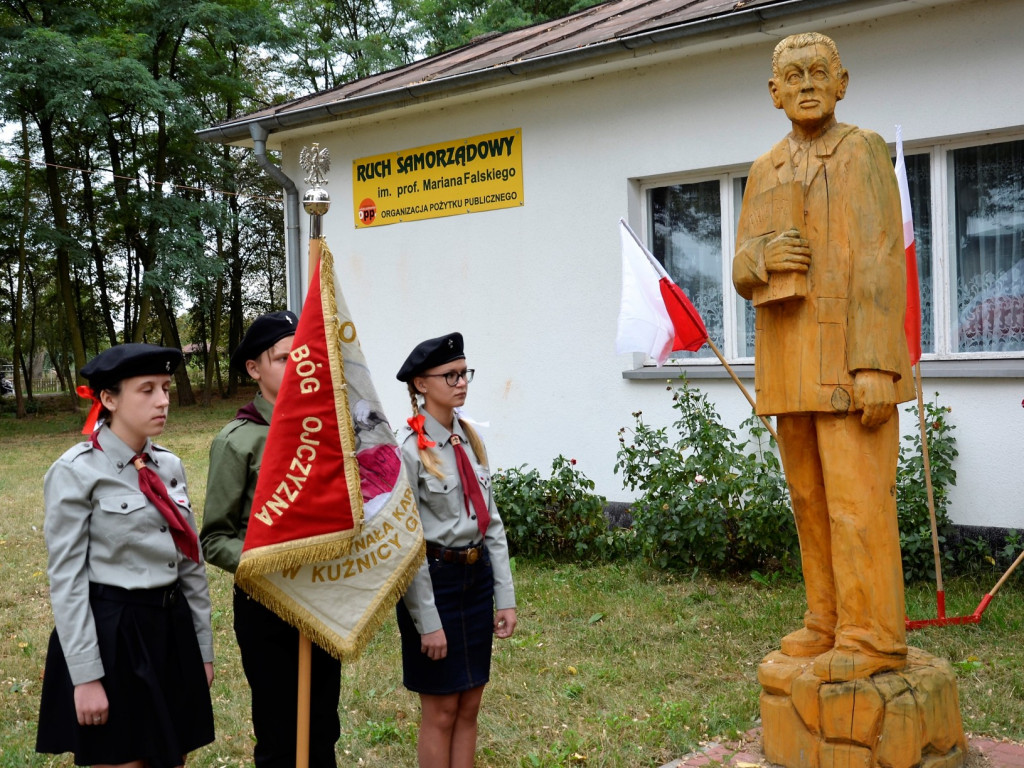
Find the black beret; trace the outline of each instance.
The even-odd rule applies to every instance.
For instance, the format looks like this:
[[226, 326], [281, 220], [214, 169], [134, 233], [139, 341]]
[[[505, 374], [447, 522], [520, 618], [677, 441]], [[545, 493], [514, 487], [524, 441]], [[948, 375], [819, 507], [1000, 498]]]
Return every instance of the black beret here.
[[242, 372], [246, 372], [246, 361], [257, 359], [263, 352], [272, 347], [282, 339], [295, 334], [298, 320], [293, 312], [285, 310], [267, 313], [260, 316], [251, 324], [242, 340], [232, 355], [230, 361], [231, 367]]
[[127, 343], [112, 347], [102, 352], [87, 363], [80, 371], [82, 376], [87, 379], [94, 392], [98, 394], [100, 390], [110, 387], [127, 378], [155, 374], [173, 374], [184, 357], [179, 349], [143, 343]]
[[417, 375], [426, 370], [465, 357], [463, 350], [463, 338], [460, 332], [454, 332], [443, 336], [426, 340], [417, 345], [404, 362], [396, 376], [399, 381], [408, 383]]

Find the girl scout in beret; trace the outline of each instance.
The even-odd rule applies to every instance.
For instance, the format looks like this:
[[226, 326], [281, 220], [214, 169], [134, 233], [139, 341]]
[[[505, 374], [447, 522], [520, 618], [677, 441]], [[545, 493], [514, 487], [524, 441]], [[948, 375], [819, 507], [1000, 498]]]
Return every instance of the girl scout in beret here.
[[477, 719], [484, 687], [489, 679], [492, 637], [507, 638], [513, 634], [517, 620], [507, 541], [501, 519], [493, 500], [484, 445], [470, 424], [456, 415], [464, 403], [474, 371], [466, 366], [461, 333], [454, 333], [420, 343], [404, 362], [396, 378], [408, 385], [414, 415], [399, 439], [427, 541], [426, 560], [396, 610], [402, 639], [404, 685], [420, 695], [422, 713], [418, 744], [419, 768], [468, 768], [473, 765], [477, 732]]
[[[44, 530], [49, 556], [48, 572], [55, 629], [50, 639], [43, 682], [36, 750], [49, 753], [73, 752], [76, 765], [170, 768], [184, 765], [186, 754], [215, 739], [209, 686], [213, 678], [213, 648], [208, 588], [182, 463], [176, 456], [152, 441], [165, 427], [171, 374], [183, 359], [180, 350], [145, 344], [126, 344], [107, 349], [80, 371], [90, 384], [78, 392], [95, 400], [87, 427], [91, 438], [71, 448], [51, 466], [44, 478], [45, 519]], [[97, 413], [103, 424], [93, 431]]]
[[[253, 377], [260, 389], [254, 400], [239, 410], [235, 419], [223, 428], [211, 445], [203, 528], [200, 537], [208, 562], [232, 573], [237, 571], [274, 406], [279, 392], [297, 325], [297, 316], [288, 310], [263, 314], [254, 321], [230, 359], [232, 367]], [[254, 760], [256, 768], [294, 768], [296, 755], [299, 632], [235, 585], [234, 591], [234, 627], [244, 671], [251, 690], [252, 721], [255, 735]], [[335, 743], [339, 737], [340, 662], [314, 644], [312, 650], [309, 768], [336, 768]]]

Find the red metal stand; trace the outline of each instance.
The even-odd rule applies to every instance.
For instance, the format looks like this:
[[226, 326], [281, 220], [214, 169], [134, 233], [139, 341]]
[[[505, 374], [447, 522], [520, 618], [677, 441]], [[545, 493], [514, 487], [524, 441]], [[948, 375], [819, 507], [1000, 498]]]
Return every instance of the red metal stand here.
[[992, 600], [996, 593], [1022, 561], [1024, 557], [1024, 552], [1022, 552], [994, 586], [982, 599], [973, 614], [967, 616], [945, 617], [945, 598], [944, 591], [937, 591], [937, 618], [932, 619], [914, 620], [906, 619], [906, 630], [913, 630], [928, 626], [944, 626], [952, 624], [968, 624], [980, 622], [981, 616]]

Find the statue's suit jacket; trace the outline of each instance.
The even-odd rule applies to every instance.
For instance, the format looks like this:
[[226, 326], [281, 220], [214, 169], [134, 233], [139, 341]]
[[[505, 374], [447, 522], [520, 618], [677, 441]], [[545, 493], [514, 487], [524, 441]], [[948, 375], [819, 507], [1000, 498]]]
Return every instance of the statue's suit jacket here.
[[800, 233], [810, 243], [811, 255], [806, 298], [759, 307], [756, 311], [755, 374], [757, 413], [764, 415], [809, 412], [844, 413], [853, 409], [853, 376], [860, 370], [884, 371], [894, 375], [897, 403], [914, 397], [908, 350], [903, 328], [906, 299], [906, 267], [898, 186], [886, 145], [878, 134], [838, 123], [815, 142], [797, 180], [787, 137], [754, 162], [749, 176], [740, 217], [732, 279], [738, 292], [749, 300], [755, 287], [768, 284], [763, 248], [777, 233], [757, 232], [748, 205], [754, 197], [778, 185], [798, 180], [804, 183], [804, 222]]

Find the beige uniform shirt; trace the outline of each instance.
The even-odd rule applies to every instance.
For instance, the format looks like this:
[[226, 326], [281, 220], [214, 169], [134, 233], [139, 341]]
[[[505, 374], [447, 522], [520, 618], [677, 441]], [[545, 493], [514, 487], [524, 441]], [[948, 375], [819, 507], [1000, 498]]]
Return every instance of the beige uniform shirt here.
[[[437, 444], [433, 449], [439, 457], [444, 480], [440, 480], [425, 469], [420, 461], [416, 434], [407, 427], [399, 435], [404, 463], [419, 511], [426, 541], [446, 547], [463, 547], [481, 543], [482, 538], [488, 552], [493, 570], [495, 608], [499, 610], [516, 607], [505, 528], [492, 497], [490, 471], [478, 462], [461, 426], [456, 419], [454, 431], [461, 439], [477, 476], [490, 516], [486, 537], [481, 537], [475, 517], [467, 514], [450, 434], [431, 414], [422, 411], [425, 418], [424, 429], [428, 437]], [[425, 560], [403, 598], [419, 634], [426, 634], [442, 628], [434, 598], [428, 566]]]
[[[204, 662], [213, 662], [211, 611], [205, 565], [191, 561], [178, 551], [163, 516], [139, 489], [138, 472], [131, 462], [134, 452], [104, 425], [97, 436], [102, 451], [85, 441], [69, 449], [49, 468], [44, 479], [45, 522], [44, 531], [49, 557], [50, 596], [56, 627], [74, 685], [103, 678], [104, 674], [89, 597], [89, 582], [133, 589], [166, 587], [178, 580], [189, 605]], [[192, 529], [196, 528], [182, 462], [169, 451], [147, 440], [145, 450], [150, 456], [149, 465], [166, 485], [169, 494]]]

